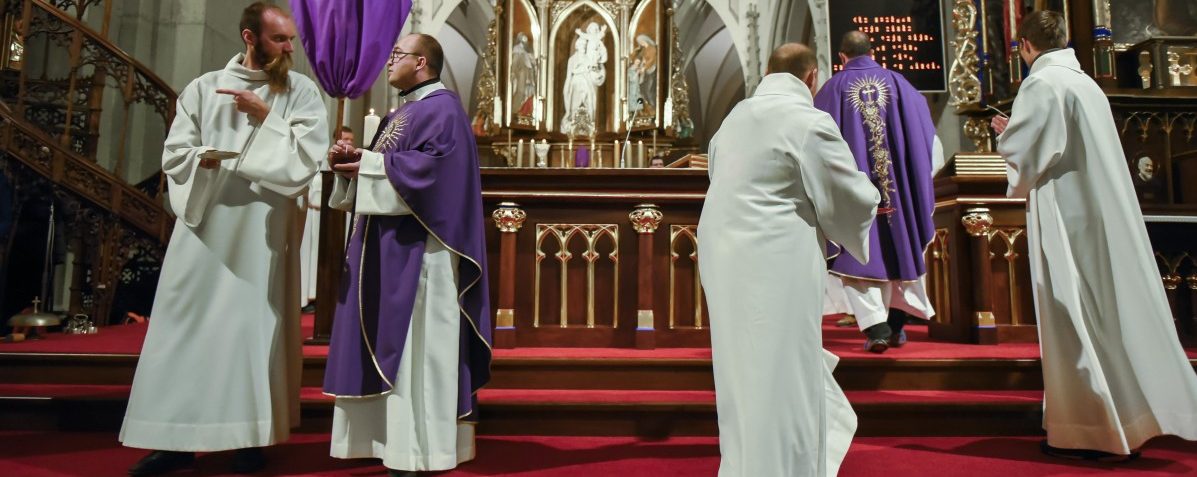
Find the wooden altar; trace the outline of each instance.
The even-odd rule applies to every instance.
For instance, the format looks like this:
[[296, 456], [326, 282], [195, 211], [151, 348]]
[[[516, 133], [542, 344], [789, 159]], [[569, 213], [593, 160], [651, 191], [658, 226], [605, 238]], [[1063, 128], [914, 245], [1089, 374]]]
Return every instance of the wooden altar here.
[[597, 169], [585, 170], [492, 169], [483, 171], [484, 205], [495, 221], [487, 237], [496, 328], [495, 347], [558, 346], [608, 347], [709, 347], [706, 315], [697, 268], [697, 223], [708, 182], [705, 170], [644, 169], [640, 170]]

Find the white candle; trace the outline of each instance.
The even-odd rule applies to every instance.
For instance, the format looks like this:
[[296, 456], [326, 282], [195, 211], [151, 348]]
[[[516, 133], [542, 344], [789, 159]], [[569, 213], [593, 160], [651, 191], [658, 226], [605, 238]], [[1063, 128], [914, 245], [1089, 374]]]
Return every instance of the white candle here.
[[502, 110], [501, 98], [498, 96], [493, 97], [493, 121], [495, 125], [501, 126], [502, 124], [501, 112]]
[[592, 136], [589, 147], [590, 160], [589, 167], [593, 168], [597, 167], [601, 167], [601, 156], [598, 155], [596, 150], [594, 138]]
[[625, 167], [622, 163], [621, 150], [621, 143], [616, 139], [613, 143], [613, 155], [612, 157], [613, 167]]
[[524, 140], [520, 139], [517, 145], [516, 151], [515, 166], [518, 167], [522, 167], [522, 163], [524, 155]]
[[645, 146], [643, 140], [638, 140], [637, 167], [644, 167], [645, 163]]
[[380, 117], [375, 114], [375, 111], [372, 107], [364, 118], [363, 135], [362, 140], [364, 145], [370, 145], [380, 125]]
[[664, 121], [663, 127], [667, 129], [672, 127], [673, 123], [672, 118], [673, 108], [671, 96], [665, 100], [664, 107], [663, 117]]

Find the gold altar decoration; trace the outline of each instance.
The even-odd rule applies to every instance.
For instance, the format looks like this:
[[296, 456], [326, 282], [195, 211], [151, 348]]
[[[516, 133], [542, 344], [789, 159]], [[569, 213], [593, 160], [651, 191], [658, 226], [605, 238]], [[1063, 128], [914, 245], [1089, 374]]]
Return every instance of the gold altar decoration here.
[[663, 216], [661, 212], [655, 205], [649, 204], [641, 204], [629, 214], [629, 218], [635, 231], [640, 234], [645, 234], [654, 233], [659, 226]]
[[955, 49], [955, 54], [949, 70], [949, 91], [951, 95], [950, 105], [956, 106], [958, 111], [973, 105], [979, 104], [981, 97], [981, 84], [977, 77], [979, 60], [977, 52], [976, 41], [978, 34], [975, 28], [977, 21], [977, 8], [973, 0], [955, 0], [952, 12], [953, 24], [956, 34], [951, 44]]
[[525, 211], [519, 208], [516, 203], [508, 202], [499, 203], [499, 207], [492, 213], [492, 217], [495, 222], [497, 228], [504, 233], [514, 233], [519, 231], [525, 221], [527, 216]]
[[547, 255], [543, 247], [545, 241], [551, 237], [558, 247], [558, 251], [554, 256], [560, 264], [560, 272], [558, 292], [560, 297], [559, 326], [564, 329], [570, 327], [568, 314], [569, 292], [568, 280], [569, 263], [575, 256], [568, 250], [574, 238], [579, 238], [584, 242], [585, 250], [581, 256], [586, 262], [586, 328], [596, 328], [595, 305], [595, 287], [596, 263], [602, 256], [598, 248], [605, 237], [612, 248], [606, 255], [613, 266], [612, 301], [612, 328], [618, 327], [619, 253], [619, 227], [615, 224], [537, 224], [535, 247], [533, 327], [539, 327], [541, 323], [540, 315], [542, 263]]
[[971, 208], [968, 212], [962, 219], [962, 224], [970, 235], [976, 237], [989, 235], [993, 222], [993, 218], [989, 213], [989, 209], [985, 208]]
[[667, 13], [670, 19], [670, 60], [669, 97], [666, 98], [663, 122], [668, 134], [683, 138], [690, 137], [694, 129], [694, 125], [689, 112], [689, 89], [685, 79], [685, 74], [680, 43], [680, 35], [675, 17], [676, 9], [668, 8]]
[[1187, 259], [1191, 260], [1187, 253], [1183, 253], [1171, 258], [1160, 252], [1155, 252], [1155, 256], [1158, 262], [1160, 262], [1165, 270], [1161, 277], [1165, 290], [1172, 291], [1178, 289], [1183, 280], [1182, 276], [1179, 272], [1180, 268]]
[[[973, 144], [975, 151], [982, 153], [987, 153], [993, 151], [992, 141], [993, 137], [989, 122], [989, 118], [984, 116], [972, 116], [965, 120], [963, 128], [964, 134]], [[1004, 170], [1004, 162], [1003, 165], [1003, 175], [1005, 175]]]
[[479, 80], [478, 91], [478, 107], [473, 123], [473, 128], [476, 135], [482, 135], [494, 133], [501, 119], [495, 112], [499, 109], [496, 103], [498, 86], [497, 82], [498, 68], [497, 58], [499, 47], [497, 42], [498, 22], [503, 12], [503, 5], [497, 2], [494, 8], [494, 17], [488, 25], [487, 45], [482, 57], [483, 67]]

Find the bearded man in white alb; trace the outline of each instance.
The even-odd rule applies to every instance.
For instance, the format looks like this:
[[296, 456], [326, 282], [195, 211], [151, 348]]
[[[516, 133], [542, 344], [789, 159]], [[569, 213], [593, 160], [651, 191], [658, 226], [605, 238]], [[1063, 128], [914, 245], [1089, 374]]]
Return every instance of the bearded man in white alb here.
[[194, 453], [236, 449], [233, 472], [255, 472], [266, 464], [259, 448], [287, 440], [291, 428], [298, 423], [301, 346], [299, 315], [299, 242], [303, 213], [296, 199], [306, 191], [328, 147], [327, 113], [320, 91], [310, 79], [288, 71], [296, 27], [281, 8], [258, 2], [244, 9], [240, 27], [247, 51], [232, 58], [223, 70], [208, 73], [191, 82], [179, 96], [174, 119], [163, 152], [163, 170], [169, 178], [169, 200], [177, 219], [166, 253], [148, 331], [137, 368], [120, 439], [125, 446], [155, 450], [128, 471], [131, 476], [157, 475], [192, 465]]
[[1045, 390], [1043, 451], [1053, 456], [1117, 461], [1135, 457], [1138, 448], [1154, 436], [1173, 434], [1192, 440], [1197, 439], [1197, 378], [1179, 343], [1108, 100], [1102, 90], [1081, 68], [1073, 50], [1067, 48], [1067, 24], [1062, 14], [1039, 10], [1024, 18], [1019, 30], [1022, 59], [1032, 67], [1015, 100], [1009, 121], [995, 116], [992, 126], [1000, 133], [998, 150], [1008, 163], [1009, 197], [1026, 198], [1028, 250], [1039, 329]]

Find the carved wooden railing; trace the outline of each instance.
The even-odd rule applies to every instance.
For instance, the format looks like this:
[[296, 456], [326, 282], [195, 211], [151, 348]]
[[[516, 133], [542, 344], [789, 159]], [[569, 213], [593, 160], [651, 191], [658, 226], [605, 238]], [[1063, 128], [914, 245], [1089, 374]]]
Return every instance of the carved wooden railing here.
[[21, 120], [5, 107], [0, 108], [0, 150], [26, 167], [52, 181], [54, 185], [75, 193], [88, 201], [92, 206], [100, 208], [123, 220], [134, 229], [159, 242], [165, 242], [169, 236], [173, 219], [162, 206], [161, 201], [146, 194], [133, 185], [121, 181], [90, 160], [65, 147], [26, 121]]
[[[1, 3], [3, 24], [0, 68], [0, 151], [5, 157], [0, 166], [16, 189], [15, 212], [19, 222], [21, 206], [32, 201], [51, 202], [58, 206], [57, 218], [74, 259], [68, 313], [88, 313], [100, 324], [108, 322], [118, 286], [140, 272], [125, 268], [131, 259], [152, 269], [160, 259], [174, 220], [162, 200], [163, 182], [159, 166], [163, 140], [174, 115], [176, 93], [159, 77], [106, 39], [112, 3], [96, 0], [8, 0]], [[103, 3], [103, 11], [93, 8]]]
[[[11, 74], [7, 77], [5, 96], [18, 114], [39, 127], [79, 154], [94, 160], [108, 171], [129, 182], [138, 182], [150, 174], [133, 174], [128, 167], [129, 156], [153, 157], [155, 165], [161, 152], [161, 140], [174, 115], [176, 94], [164, 81], [80, 20], [42, 0], [25, 0], [21, 5], [15, 31], [22, 38], [24, 57], [19, 67], [14, 99]], [[5, 16], [15, 16], [16, 12], [6, 11]], [[108, 141], [100, 141], [102, 132]]]

